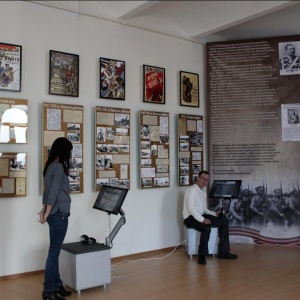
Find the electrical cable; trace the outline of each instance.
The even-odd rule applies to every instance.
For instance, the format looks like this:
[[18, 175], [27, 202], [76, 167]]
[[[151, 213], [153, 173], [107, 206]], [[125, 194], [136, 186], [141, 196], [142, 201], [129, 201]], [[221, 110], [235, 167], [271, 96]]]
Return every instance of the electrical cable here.
[[[175, 247], [171, 252], [164, 256], [160, 258], [148, 258], [133, 260], [124, 260], [121, 262], [110, 266], [115, 267], [126, 262], [130, 262], [133, 263], [142, 261], [157, 260], [161, 261], [162, 260], [166, 258], [174, 253], [178, 246], [182, 245], [182, 249], [181, 250], [183, 249], [183, 246], [186, 240], [183, 241], [176, 246]], [[114, 272], [116, 271], [114, 270], [113, 270]]]

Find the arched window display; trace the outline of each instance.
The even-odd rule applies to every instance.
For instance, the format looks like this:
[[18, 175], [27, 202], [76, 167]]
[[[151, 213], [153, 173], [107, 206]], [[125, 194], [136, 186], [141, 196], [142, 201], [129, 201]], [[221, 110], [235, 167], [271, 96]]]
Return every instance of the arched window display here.
[[27, 115], [28, 109], [28, 101], [26, 100], [20, 99], [0, 98], [0, 143], [27, 143], [27, 135], [28, 113]]

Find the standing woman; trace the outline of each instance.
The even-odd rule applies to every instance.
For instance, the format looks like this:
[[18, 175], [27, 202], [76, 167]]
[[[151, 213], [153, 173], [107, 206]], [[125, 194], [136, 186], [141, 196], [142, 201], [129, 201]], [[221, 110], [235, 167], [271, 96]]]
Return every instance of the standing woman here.
[[70, 206], [71, 202], [69, 184], [68, 172], [70, 165], [71, 150], [73, 149], [72, 143], [68, 139], [61, 137], [55, 140], [52, 145], [48, 159], [43, 170], [44, 182], [43, 204], [43, 208], [40, 214], [40, 222], [43, 224], [47, 222], [49, 226], [50, 245], [46, 262], [44, 287], [42, 295], [44, 300], [58, 300], [64, 299], [59, 296], [67, 296], [71, 295], [71, 291], [66, 291], [61, 280], [59, 270], [59, 261], [58, 261], [61, 249], [68, 227], [68, 218], [70, 215]]

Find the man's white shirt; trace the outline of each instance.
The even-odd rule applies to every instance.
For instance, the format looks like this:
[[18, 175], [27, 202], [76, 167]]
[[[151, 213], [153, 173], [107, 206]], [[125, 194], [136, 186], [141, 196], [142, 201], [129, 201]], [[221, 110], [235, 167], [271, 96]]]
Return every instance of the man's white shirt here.
[[216, 216], [216, 213], [208, 209], [207, 207], [206, 192], [200, 189], [197, 184], [194, 184], [187, 189], [185, 193], [183, 208], [183, 218], [186, 219], [191, 215], [198, 221], [203, 223], [204, 219], [203, 214], [207, 214], [211, 215]]

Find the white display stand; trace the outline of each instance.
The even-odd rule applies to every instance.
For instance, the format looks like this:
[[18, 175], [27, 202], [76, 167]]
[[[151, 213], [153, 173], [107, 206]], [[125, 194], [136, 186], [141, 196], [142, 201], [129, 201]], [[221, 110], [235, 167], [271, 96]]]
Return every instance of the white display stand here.
[[[192, 228], [187, 228], [184, 224], [184, 228], [185, 244], [184, 242], [185, 249], [188, 255], [191, 257], [194, 255], [198, 255], [198, 248], [200, 241], [200, 237], [201, 233], [196, 230]], [[218, 228], [212, 226], [209, 240], [208, 244], [208, 248], [209, 254], [215, 256], [218, 252]]]
[[60, 273], [63, 283], [70, 287], [79, 293], [83, 289], [95, 287], [103, 285], [106, 289], [106, 285], [111, 283], [111, 266], [110, 251], [111, 247], [99, 243], [91, 244], [84, 244], [80, 242], [63, 244], [59, 262]]

